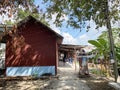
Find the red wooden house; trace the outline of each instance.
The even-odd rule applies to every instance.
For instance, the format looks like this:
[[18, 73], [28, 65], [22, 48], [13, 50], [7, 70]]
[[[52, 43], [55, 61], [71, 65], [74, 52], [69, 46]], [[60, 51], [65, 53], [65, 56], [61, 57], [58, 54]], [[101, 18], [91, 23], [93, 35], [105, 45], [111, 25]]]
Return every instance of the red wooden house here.
[[5, 60], [6, 74], [8, 76], [27, 76], [36, 74], [40, 76], [41, 75], [46, 73], [50, 73], [50, 74], [54, 75], [57, 73], [58, 53], [58, 45], [62, 43], [63, 37], [55, 32], [51, 29], [42, 23], [31, 16], [29, 16], [23, 20], [22, 21], [18, 23], [16, 34], [12, 36], [12, 37], [7, 40], [6, 47], [6, 62]]

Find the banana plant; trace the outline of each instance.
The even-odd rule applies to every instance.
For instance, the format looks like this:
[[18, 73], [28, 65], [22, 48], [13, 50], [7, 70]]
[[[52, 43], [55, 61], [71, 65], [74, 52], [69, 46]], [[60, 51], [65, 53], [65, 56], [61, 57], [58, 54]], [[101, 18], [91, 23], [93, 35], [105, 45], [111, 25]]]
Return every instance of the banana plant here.
[[120, 63], [120, 47], [115, 47], [116, 55], [116, 57], [119, 63]]
[[[110, 49], [109, 51], [109, 45], [107, 41], [108, 40], [102, 39], [104, 38], [100, 38], [96, 40], [89, 40], [88, 42], [96, 47], [97, 48], [93, 51], [97, 52], [97, 53], [95, 58], [98, 58], [102, 56], [103, 58], [104, 56], [102, 63], [100, 64], [103, 64], [107, 73], [108, 74], [110, 70], [108, 70], [109, 68], [108, 69], [109, 65], [109, 53]], [[101, 67], [101, 69], [102, 69], [102, 68]]]
[[95, 51], [97, 51], [97, 55], [100, 56], [104, 56], [104, 58], [105, 58], [109, 56], [109, 46], [108, 42], [104, 39], [100, 38], [101, 39], [93, 40], [89, 40], [88, 42], [96, 47]]

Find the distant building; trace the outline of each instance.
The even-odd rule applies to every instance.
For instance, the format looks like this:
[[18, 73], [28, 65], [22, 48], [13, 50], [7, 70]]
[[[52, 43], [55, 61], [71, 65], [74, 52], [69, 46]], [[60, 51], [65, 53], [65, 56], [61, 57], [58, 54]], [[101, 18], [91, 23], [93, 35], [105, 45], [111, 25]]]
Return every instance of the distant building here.
[[85, 45], [87, 46], [82, 49], [87, 53], [91, 52], [94, 48], [95, 50], [95, 47], [91, 45]]

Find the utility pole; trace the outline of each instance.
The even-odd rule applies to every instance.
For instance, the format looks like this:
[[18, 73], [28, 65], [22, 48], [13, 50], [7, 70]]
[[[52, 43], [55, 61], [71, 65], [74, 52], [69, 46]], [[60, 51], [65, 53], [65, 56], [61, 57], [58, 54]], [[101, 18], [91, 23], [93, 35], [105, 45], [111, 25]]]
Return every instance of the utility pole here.
[[106, 0], [105, 5], [105, 14], [106, 24], [108, 32], [108, 37], [109, 35], [108, 39], [109, 37], [110, 49], [110, 53], [114, 61], [113, 65], [115, 78], [115, 82], [117, 82], [118, 75], [117, 66], [117, 62], [115, 53], [114, 48], [114, 42], [112, 32], [110, 18], [109, 13], [109, 9], [108, 0]]

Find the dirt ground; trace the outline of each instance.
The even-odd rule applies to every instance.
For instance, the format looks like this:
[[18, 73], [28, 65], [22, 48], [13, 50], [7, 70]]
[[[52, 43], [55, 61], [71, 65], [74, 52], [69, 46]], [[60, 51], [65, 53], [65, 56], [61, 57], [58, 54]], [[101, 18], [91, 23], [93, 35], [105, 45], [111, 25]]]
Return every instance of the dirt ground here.
[[75, 71], [75, 65], [73, 64], [74, 65], [67, 63], [65, 65], [61, 62], [59, 62], [58, 73], [59, 78], [54, 77], [48, 78], [41, 80], [42, 79], [32, 80], [19, 80], [5, 81], [1, 81], [0, 79], [0, 90], [116, 90], [108, 85], [108, 80], [106, 80], [102, 78], [91, 75], [90, 77], [80, 77], [78, 74], [78, 65]]
[[108, 85], [108, 83], [109, 81], [105, 79], [98, 77], [94, 76], [96, 77], [91, 76], [90, 77], [82, 78], [80, 76], [80, 79], [85, 81], [88, 86], [91, 90], [116, 90], [116, 89]]

